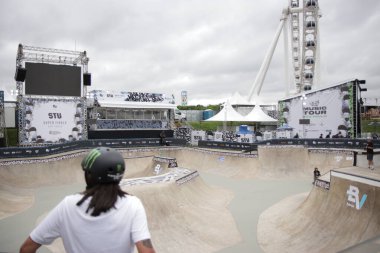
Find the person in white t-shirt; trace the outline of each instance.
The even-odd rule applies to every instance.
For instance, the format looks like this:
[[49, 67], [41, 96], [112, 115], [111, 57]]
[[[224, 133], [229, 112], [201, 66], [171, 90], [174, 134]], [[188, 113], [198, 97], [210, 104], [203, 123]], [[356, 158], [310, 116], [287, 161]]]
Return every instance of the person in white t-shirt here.
[[123, 176], [125, 168], [124, 160], [121, 154], [112, 148], [100, 147], [90, 151], [82, 161], [82, 167], [85, 173], [87, 187], [85, 191], [79, 194], [70, 195], [64, 198], [32, 232], [20, 248], [20, 253], [36, 252], [40, 246], [52, 243], [56, 238], [61, 237], [64, 245], [65, 251], [69, 253], [111, 253], [132, 253], [136, 245], [138, 253], [155, 253], [150, 237], [145, 210], [140, 200], [136, 197], [132, 196], [121, 190], [119, 183]]

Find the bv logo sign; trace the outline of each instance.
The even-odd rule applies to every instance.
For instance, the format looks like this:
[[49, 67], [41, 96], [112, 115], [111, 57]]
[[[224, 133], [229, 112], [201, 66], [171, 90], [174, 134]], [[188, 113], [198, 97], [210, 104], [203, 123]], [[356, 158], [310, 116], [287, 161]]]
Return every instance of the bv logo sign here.
[[363, 194], [363, 195], [360, 200], [359, 195], [359, 188], [355, 186], [350, 185], [349, 189], [347, 191], [347, 196], [348, 194], [347, 201], [347, 206], [349, 206], [358, 210], [360, 210], [363, 206], [367, 198], [367, 194]]

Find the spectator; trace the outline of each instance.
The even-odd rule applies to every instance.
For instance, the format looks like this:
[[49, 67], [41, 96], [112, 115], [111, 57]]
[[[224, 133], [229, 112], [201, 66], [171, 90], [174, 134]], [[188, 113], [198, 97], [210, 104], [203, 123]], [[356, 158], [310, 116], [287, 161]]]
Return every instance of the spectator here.
[[166, 138], [166, 135], [164, 131], [161, 131], [160, 134], [160, 145], [163, 146], [167, 145], [165, 138]]
[[129, 195], [120, 188], [119, 183], [123, 176], [125, 168], [124, 157], [114, 149], [102, 147], [93, 149], [82, 161], [82, 168], [87, 186], [85, 192], [68, 196], [55, 207], [49, 214], [32, 232], [20, 248], [20, 253], [35, 252], [43, 244], [49, 244], [58, 237], [62, 237], [64, 246], [66, 252], [78, 252], [82, 253], [99, 252], [133, 252], [135, 245], [139, 253], [155, 253], [151, 242], [144, 208], [141, 202], [137, 197]]
[[316, 179], [320, 177], [321, 175], [319, 170], [317, 169], [319, 168], [315, 168], [314, 171], [314, 184], [316, 180]]
[[371, 138], [368, 138], [367, 140], [366, 151], [367, 155], [368, 167], [369, 169], [374, 170], [373, 156], [374, 154], [374, 145]]

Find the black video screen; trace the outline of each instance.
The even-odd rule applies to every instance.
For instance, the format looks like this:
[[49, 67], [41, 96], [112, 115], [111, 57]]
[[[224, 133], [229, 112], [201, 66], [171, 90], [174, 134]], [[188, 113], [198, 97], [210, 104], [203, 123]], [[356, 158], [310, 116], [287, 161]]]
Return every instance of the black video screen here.
[[81, 96], [81, 67], [75, 66], [61, 65], [57, 65], [41, 63], [32, 63], [26, 62], [25, 66], [26, 70], [25, 87], [25, 95], [63, 96]]

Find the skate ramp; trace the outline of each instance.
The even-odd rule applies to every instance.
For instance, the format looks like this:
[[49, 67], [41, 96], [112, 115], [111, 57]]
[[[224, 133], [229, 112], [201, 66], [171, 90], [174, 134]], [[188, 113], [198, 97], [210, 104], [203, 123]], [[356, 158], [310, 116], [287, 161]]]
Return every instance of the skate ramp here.
[[[214, 188], [204, 183], [200, 176], [179, 187], [169, 174], [168, 181], [154, 180], [147, 184], [122, 186], [129, 192], [142, 198], [147, 210], [155, 246], [163, 252], [176, 252], [180, 250], [187, 252], [213, 252], [237, 243], [241, 240], [233, 218], [226, 207], [233, 197], [232, 193], [224, 188]], [[315, 164], [319, 164], [321, 171], [351, 163], [350, 153], [344, 154], [338, 163], [336, 157], [341, 153], [333, 152], [312, 152], [307, 149], [299, 147], [291, 147], [287, 149], [280, 147], [267, 147], [259, 148], [259, 156], [238, 152], [213, 151], [209, 150], [186, 148], [165, 147], [156, 148], [124, 149], [120, 150], [126, 160], [126, 167], [125, 180], [150, 176], [155, 165], [153, 161], [154, 156], [175, 158], [180, 169], [196, 170], [210, 174], [239, 180], [256, 179], [295, 179], [302, 178], [311, 180]], [[1, 161], [0, 174], [1, 185], [0, 192], [0, 214], [8, 216], [26, 210], [33, 205], [34, 189], [49, 185], [56, 186], [65, 184], [70, 185], [76, 182], [84, 182], [82, 170], [80, 166], [81, 161], [86, 152], [82, 151], [77, 153], [39, 159], [27, 160]], [[298, 160], [296, 165], [291, 162], [287, 162], [285, 167], [281, 161], [268, 163], [269, 160], [277, 160], [281, 159]], [[168, 167], [159, 177], [166, 177], [168, 173], [181, 174]], [[62, 247], [58, 246], [58, 250], [53, 252], [61, 252]]]
[[[211, 253], [233, 245], [241, 241], [240, 233], [237, 228], [233, 217], [227, 207], [233, 197], [233, 192], [221, 188], [208, 186], [195, 170], [184, 175], [177, 174], [168, 181], [159, 181], [153, 182], [146, 176], [145, 183], [141, 183], [139, 178], [131, 179], [127, 181], [138, 181], [139, 183], [128, 185], [121, 181], [122, 189], [130, 194], [138, 196], [143, 203], [147, 214], [149, 228], [152, 235], [152, 242], [157, 252], [163, 252], [172, 253], [176, 252], [191, 253], [196, 252]], [[63, 244], [61, 239], [57, 239], [51, 244], [46, 247], [54, 253], [60, 253], [64, 252]], [[37, 224], [47, 215], [45, 214], [38, 219]]]
[[260, 217], [258, 225], [258, 241], [263, 250], [268, 253], [275, 252], [336, 252], [369, 239], [380, 234], [380, 174], [372, 173], [371, 177], [363, 176], [371, 172], [363, 168], [352, 167], [350, 168], [331, 171], [330, 184], [330, 190], [315, 186], [306, 199], [298, 196], [283, 200], [265, 211]]
[[83, 176], [83, 172], [80, 165], [84, 152], [77, 152], [79, 153], [62, 156], [48, 157], [43, 159], [21, 160], [5, 160], [0, 162], [0, 219], [13, 215], [30, 207], [34, 202], [34, 189], [39, 187], [56, 185], [71, 184], [77, 182], [84, 182]]
[[258, 150], [258, 154], [248, 154], [240, 152], [217, 151], [213, 151], [201, 149], [169, 149], [160, 152], [165, 155], [176, 158], [179, 165], [190, 169], [195, 168], [199, 170], [220, 175], [226, 177], [240, 179], [273, 179], [296, 178], [312, 178], [314, 168], [318, 167], [322, 174], [329, 172], [332, 169], [348, 167], [353, 165], [354, 155], [352, 151], [333, 150], [313, 149], [309, 149], [302, 146], [259, 146]]
[[168, 149], [161, 153], [166, 155], [164, 156], [175, 157], [179, 166], [190, 169], [194, 169], [205, 172], [212, 173], [226, 177], [239, 179], [250, 178], [255, 178], [259, 169], [257, 155], [242, 154], [241, 152], [212, 151], [203, 149], [183, 148], [181, 149]]
[[[334, 168], [339, 168], [353, 165], [352, 152], [311, 150], [301, 147], [288, 147], [259, 147], [258, 155], [252, 155], [239, 152], [228, 152], [186, 148], [153, 148], [125, 149], [121, 150], [126, 162], [126, 170], [124, 178], [131, 178], [151, 176], [155, 176], [155, 167], [159, 164], [161, 169], [158, 174], [168, 173], [168, 163], [154, 161], [154, 157], [160, 157], [175, 158], [177, 163], [181, 167], [205, 172], [235, 179], [258, 179], [311, 178], [314, 167], [318, 167], [322, 174]], [[81, 160], [87, 151], [78, 151], [72, 153], [49, 157], [30, 159], [0, 160], [0, 218], [17, 213], [26, 209], [32, 205], [34, 197], [33, 188], [51, 185], [71, 184], [77, 182], [84, 182], [83, 173], [80, 167]]]
[[258, 176], [261, 178], [301, 178], [306, 177], [310, 178], [316, 166], [322, 174], [326, 173], [332, 169], [352, 166], [354, 158], [353, 152], [349, 151], [314, 149], [310, 149], [300, 146], [287, 146], [267, 147], [263, 146], [258, 149], [259, 162], [260, 166], [260, 172]]
[[215, 252], [221, 249], [238, 243], [241, 239], [234, 220], [227, 207], [233, 197], [233, 193], [224, 189], [212, 187], [205, 184], [200, 176], [181, 184], [174, 182], [122, 187], [129, 193], [138, 196], [144, 204], [146, 209], [150, 230], [152, 234], [152, 240], [157, 252], [181, 252], [185, 253], [204, 252]]

